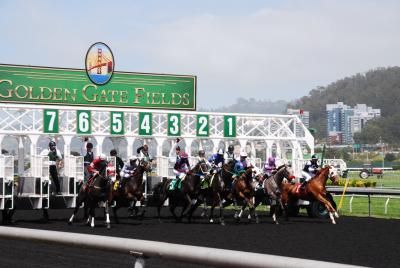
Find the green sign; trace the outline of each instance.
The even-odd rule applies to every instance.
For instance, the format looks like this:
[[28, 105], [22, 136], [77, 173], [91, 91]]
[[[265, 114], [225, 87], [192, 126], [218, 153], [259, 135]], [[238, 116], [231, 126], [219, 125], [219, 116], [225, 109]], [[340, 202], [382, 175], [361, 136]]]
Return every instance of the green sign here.
[[124, 133], [124, 113], [122, 112], [110, 112], [110, 133], [114, 135], [123, 135]]
[[180, 136], [181, 131], [180, 129], [181, 127], [180, 114], [168, 114], [168, 136]]
[[224, 116], [224, 137], [236, 137], [236, 116]]
[[76, 119], [77, 127], [76, 127], [78, 135], [79, 134], [91, 134], [91, 112], [86, 110], [77, 110], [77, 115]]
[[133, 108], [157, 108], [191, 110], [196, 110], [196, 76], [133, 73], [121, 72], [114, 72], [111, 80], [106, 85], [100, 86], [93, 84], [88, 78], [84, 69], [69, 69], [4, 65], [0, 65], [0, 102], [17, 103], [86, 106], [93, 106]]
[[150, 113], [139, 113], [139, 135], [145, 135], [143, 136], [152, 135], [152, 114]]
[[208, 137], [209, 135], [209, 116], [207, 115], [197, 115], [197, 116], [196, 135], [199, 136]]
[[46, 133], [58, 133], [59, 129], [59, 121], [58, 110], [52, 109], [47, 109], [43, 110], [43, 121], [44, 123], [43, 128], [43, 132]]

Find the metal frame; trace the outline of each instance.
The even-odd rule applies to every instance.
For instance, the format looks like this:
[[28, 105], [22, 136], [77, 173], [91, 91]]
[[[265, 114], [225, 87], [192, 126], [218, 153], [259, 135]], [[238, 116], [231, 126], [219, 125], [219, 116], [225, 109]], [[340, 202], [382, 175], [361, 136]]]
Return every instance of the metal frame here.
[[37, 242], [42, 242], [77, 247], [104, 250], [126, 254], [130, 254], [136, 256], [137, 260], [134, 267], [145, 267], [145, 258], [154, 257], [170, 260], [216, 267], [286, 267], [299, 267], [341, 268], [362, 267], [358, 266], [327, 262], [280, 256], [222, 249], [184, 245], [160, 242], [104, 236], [41, 230], [10, 227], [0, 227], [0, 237], [11, 239], [16, 239]]

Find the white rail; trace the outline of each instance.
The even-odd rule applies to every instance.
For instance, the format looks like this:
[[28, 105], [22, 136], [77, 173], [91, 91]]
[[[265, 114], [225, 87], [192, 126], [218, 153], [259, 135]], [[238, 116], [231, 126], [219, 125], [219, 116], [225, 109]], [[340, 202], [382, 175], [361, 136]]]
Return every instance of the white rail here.
[[135, 267], [144, 267], [144, 257], [156, 257], [171, 260], [217, 267], [286, 267], [317, 267], [322, 268], [361, 267], [357, 266], [310, 260], [272, 255], [220, 249], [204, 247], [192, 246], [142, 240], [93, 235], [41, 230], [10, 227], [0, 227], [0, 237], [12, 239], [26, 240], [36, 242], [42, 242], [65, 245], [69, 246], [104, 250], [140, 256], [137, 260]]

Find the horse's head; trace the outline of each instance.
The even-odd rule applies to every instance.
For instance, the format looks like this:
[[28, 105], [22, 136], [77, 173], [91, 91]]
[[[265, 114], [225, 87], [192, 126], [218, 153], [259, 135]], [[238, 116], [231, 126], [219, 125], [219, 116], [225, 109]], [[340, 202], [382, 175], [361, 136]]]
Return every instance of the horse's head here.
[[205, 160], [201, 160], [203, 161], [199, 161], [196, 165], [194, 169], [196, 173], [208, 174], [209, 172], [209, 167], [206, 162]]
[[329, 172], [328, 177], [332, 182], [335, 185], [339, 184], [338, 183], [339, 178], [337, 169], [333, 166], [329, 166]]
[[144, 159], [141, 159], [139, 162], [139, 166], [142, 167], [144, 172], [147, 172], [151, 170], [151, 162]]
[[290, 181], [294, 179], [295, 177], [294, 172], [291, 166], [284, 164], [277, 168], [276, 174], [279, 174], [283, 177], [281, 178], [285, 178]]

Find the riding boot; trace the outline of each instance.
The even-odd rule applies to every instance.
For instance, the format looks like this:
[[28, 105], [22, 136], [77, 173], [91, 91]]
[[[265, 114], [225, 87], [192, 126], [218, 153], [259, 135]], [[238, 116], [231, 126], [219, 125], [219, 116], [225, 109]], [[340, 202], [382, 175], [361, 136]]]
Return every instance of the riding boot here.
[[177, 177], [176, 188], [177, 190], [182, 189], [182, 179], [178, 178]]
[[309, 181], [304, 180], [301, 185], [300, 188], [300, 190], [304, 191], [306, 186], [308, 182]]

